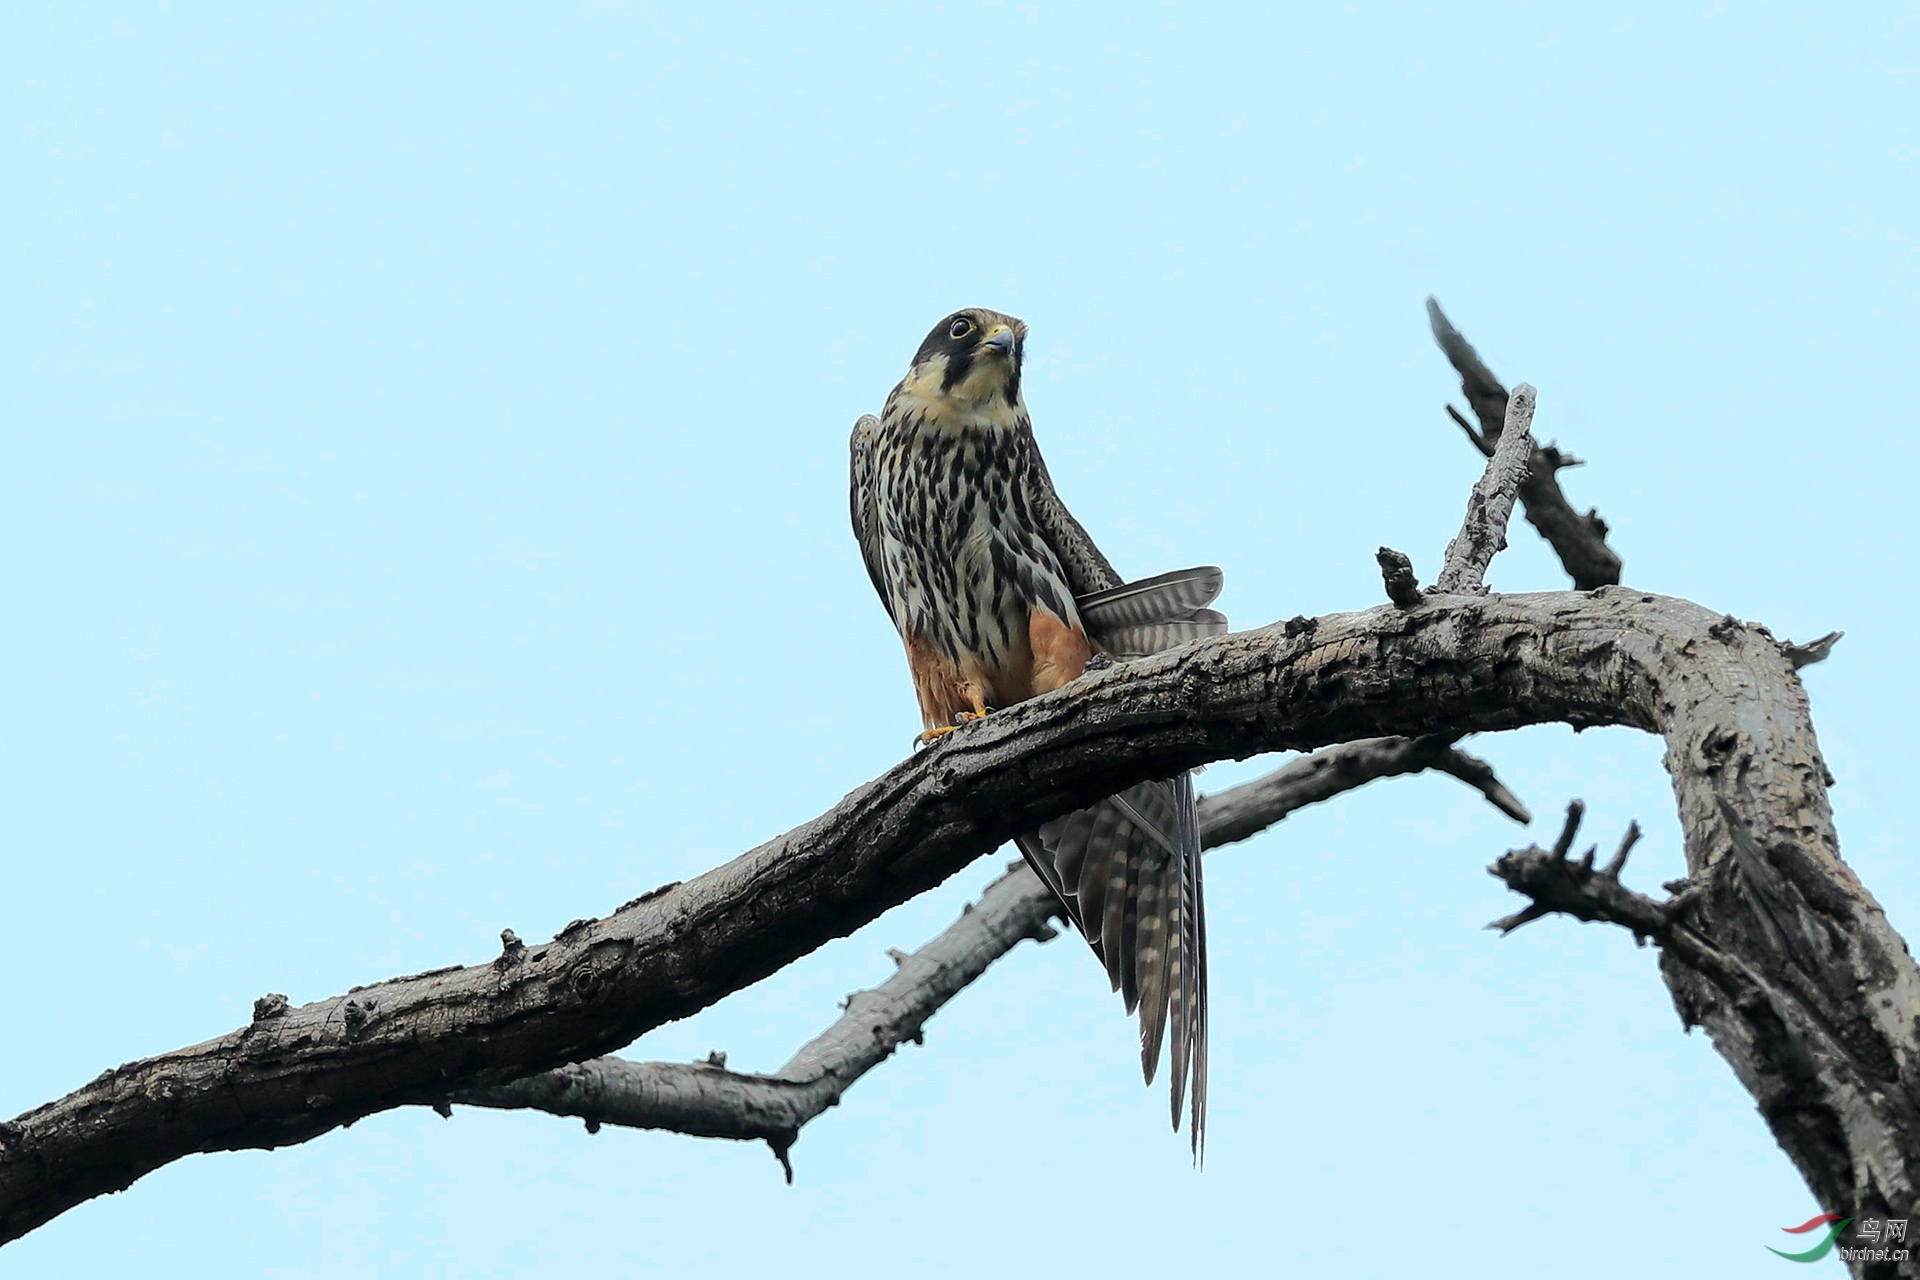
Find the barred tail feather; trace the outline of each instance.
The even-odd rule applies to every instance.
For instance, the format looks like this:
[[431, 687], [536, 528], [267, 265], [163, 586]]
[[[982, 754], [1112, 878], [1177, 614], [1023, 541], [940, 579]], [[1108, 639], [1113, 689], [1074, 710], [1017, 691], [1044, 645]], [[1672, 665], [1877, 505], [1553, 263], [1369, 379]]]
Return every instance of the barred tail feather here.
[[1079, 596], [1076, 604], [1089, 630], [1180, 619], [1211, 603], [1220, 593], [1223, 581], [1222, 570], [1211, 565], [1162, 574]]
[[1111, 656], [1122, 659], [1148, 656], [1198, 640], [1225, 633], [1229, 629], [1225, 616], [1211, 609], [1199, 609], [1187, 618], [1158, 622], [1131, 624], [1103, 630], [1095, 628], [1089, 636]]
[[[1189, 975], [1183, 1011], [1188, 1015], [1186, 1055], [1176, 1050], [1176, 1065], [1191, 1067], [1191, 1099], [1190, 1142], [1196, 1165], [1204, 1160], [1208, 1078], [1208, 978], [1202, 859], [1197, 804], [1190, 773], [1177, 780], [1181, 816], [1180, 947], [1186, 958], [1185, 972]], [[1172, 1091], [1172, 1116], [1175, 1129], [1179, 1128], [1180, 1088], [1177, 1081]]]
[[1080, 928], [1130, 1012], [1139, 1014], [1143, 1076], [1152, 1084], [1164, 1046], [1171, 1057], [1171, 1112], [1175, 1129], [1180, 1127], [1183, 1103], [1189, 1104], [1190, 1134], [1196, 1162], [1203, 1152], [1207, 1071], [1207, 1006], [1204, 914], [1197, 805], [1190, 773], [1175, 779], [1139, 785], [1047, 824], [1018, 842], [1023, 854], [1060, 898], [1067, 915]]

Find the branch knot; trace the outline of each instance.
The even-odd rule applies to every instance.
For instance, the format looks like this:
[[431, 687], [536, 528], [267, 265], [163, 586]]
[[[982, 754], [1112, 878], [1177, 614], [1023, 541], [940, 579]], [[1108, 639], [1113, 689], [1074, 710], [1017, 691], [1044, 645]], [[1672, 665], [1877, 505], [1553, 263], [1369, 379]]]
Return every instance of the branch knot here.
[[[1409, 557], [1403, 552], [1383, 546], [1376, 551], [1376, 560], [1380, 567], [1386, 592], [1392, 603], [1403, 609], [1412, 609], [1424, 600]], [[1290, 621], [1287, 632], [1290, 636], [1296, 634]], [[1310, 628], [1303, 633], [1312, 634]]]

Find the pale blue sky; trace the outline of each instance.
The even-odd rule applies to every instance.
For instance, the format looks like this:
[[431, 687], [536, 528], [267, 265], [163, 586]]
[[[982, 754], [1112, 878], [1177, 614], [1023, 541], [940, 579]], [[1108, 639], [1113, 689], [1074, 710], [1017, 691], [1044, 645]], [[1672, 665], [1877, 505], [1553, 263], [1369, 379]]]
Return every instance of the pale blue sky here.
[[[1629, 582], [1843, 645], [1808, 677], [1847, 856], [1909, 935], [1920, 923], [1905, 787], [1917, 769], [1914, 636], [1919, 24], [1913, 4], [1299, 7], [949, 5], [217, 8], [10, 6], [0, 49], [6, 128], [0, 523], [9, 589], [0, 731], [7, 951], [0, 1116], [54, 1097], [118, 1062], [227, 1031], [270, 989], [304, 1002], [388, 975], [488, 956], [503, 925], [530, 938], [712, 865], [815, 814], [901, 756], [918, 722], [902, 659], [845, 528], [845, 432], [880, 401], [934, 318], [977, 303], [1030, 322], [1029, 404], [1062, 494], [1126, 573], [1219, 562], [1238, 625], [1375, 604], [1383, 541], [1432, 573], [1480, 464], [1440, 411], [1457, 387], [1424, 330], [1431, 291], [1504, 376], [1540, 386], [1539, 431], [1592, 461], [1564, 481], [1613, 523]], [[0, 1251], [1, 1275], [308, 1276], [973, 1273], [1052, 1262], [1062, 1274], [1205, 1268], [1233, 1275], [1763, 1275], [1780, 1228], [1818, 1211], [1720, 1058], [1680, 1028], [1648, 952], [1619, 932], [1550, 920], [1502, 941], [1479, 927], [1517, 904], [1481, 868], [1527, 836], [1450, 779], [1417, 778], [1343, 797], [1211, 862], [1215, 1087], [1208, 1169], [1197, 1176], [1136, 1071], [1130, 1030], [1080, 943], [1021, 948], [801, 1138], [791, 1189], [764, 1148], [605, 1130], [525, 1114], [392, 1112], [292, 1150], [190, 1158]], [[632, 1054], [771, 1069], [978, 891], [1004, 854], [720, 1007], [644, 1038]], [[1545, 823], [1581, 794], [1603, 840], [1636, 817], [1650, 830], [1628, 878], [1648, 890], [1682, 868], [1659, 744], [1636, 734], [1547, 728], [1477, 742]], [[1508, 591], [1565, 582], [1529, 529], [1491, 575]], [[1215, 768], [1215, 788], [1276, 762]]]

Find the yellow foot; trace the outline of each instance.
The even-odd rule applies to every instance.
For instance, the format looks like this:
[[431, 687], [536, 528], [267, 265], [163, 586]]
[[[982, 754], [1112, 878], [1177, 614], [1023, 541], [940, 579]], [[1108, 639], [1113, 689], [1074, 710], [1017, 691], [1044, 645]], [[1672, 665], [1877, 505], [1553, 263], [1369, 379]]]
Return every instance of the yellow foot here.
[[918, 735], [915, 741], [915, 746], [924, 747], [968, 724], [985, 718], [988, 712], [982, 711], [963, 711], [957, 714], [955, 724], [927, 730]]

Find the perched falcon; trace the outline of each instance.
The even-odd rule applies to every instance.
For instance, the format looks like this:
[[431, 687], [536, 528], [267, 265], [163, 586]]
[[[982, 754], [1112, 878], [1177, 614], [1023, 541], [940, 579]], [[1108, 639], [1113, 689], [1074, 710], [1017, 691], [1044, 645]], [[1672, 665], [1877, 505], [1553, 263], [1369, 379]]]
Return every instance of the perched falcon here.
[[[1093, 654], [1138, 657], [1226, 630], [1226, 618], [1206, 607], [1220, 591], [1221, 571], [1207, 566], [1125, 584], [1058, 497], [1039, 452], [1020, 390], [1026, 326], [1013, 317], [980, 308], [948, 315], [931, 330], [878, 418], [862, 416], [851, 439], [851, 515], [867, 570], [905, 645], [928, 741], [995, 710], [1056, 689], [1079, 677]], [[1019, 838], [1018, 846], [1104, 964], [1114, 988], [1140, 1016], [1143, 1072], [1150, 1084], [1170, 1026], [1172, 1120], [1177, 1130], [1190, 1081], [1192, 1147], [1197, 1160], [1203, 1148], [1207, 1089], [1207, 986], [1199, 831], [1191, 774], [1140, 784]]]

